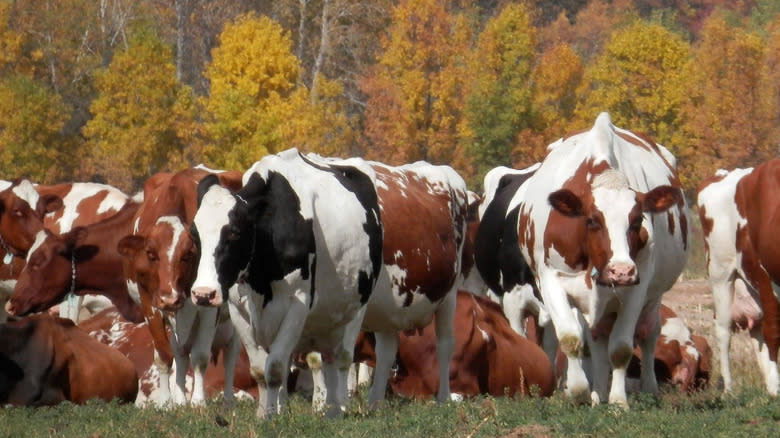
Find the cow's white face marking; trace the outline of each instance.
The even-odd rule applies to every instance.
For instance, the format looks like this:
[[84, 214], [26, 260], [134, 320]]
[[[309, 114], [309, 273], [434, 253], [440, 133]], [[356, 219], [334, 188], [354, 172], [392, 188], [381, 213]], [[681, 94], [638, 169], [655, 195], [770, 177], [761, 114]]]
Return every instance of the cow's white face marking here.
[[[166, 252], [166, 257], [172, 267], [175, 260], [173, 260], [175, 249], [179, 243], [184, 232], [185, 232], [185, 228], [179, 217], [174, 216], [165, 216], [157, 219], [157, 224], [167, 224], [172, 229], [172, 238]], [[174, 290], [173, 285], [172, 284], [171, 286]]]
[[27, 202], [32, 210], [36, 209], [39, 199], [39, 195], [35, 189], [33, 184], [27, 180], [23, 180], [11, 190], [18, 197]]
[[140, 295], [138, 285], [135, 281], [128, 279], [127, 278], [126, 282], [128, 293], [133, 302], [140, 306]]
[[218, 290], [218, 295], [222, 293], [219, 283], [215, 257], [215, 252], [218, 245], [222, 228], [229, 224], [229, 213], [235, 206], [237, 201], [226, 188], [216, 185], [209, 188], [204, 196], [194, 218], [193, 223], [197, 230], [200, 241], [200, 259], [197, 272], [197, 276], [191, 288], [202, 287], [210, 287]]
[[31, 257], [43, 243], [47, 237], [47, 233], [43, 230], [42, 230], [37, 233], [34, 241], [31, 247], [28, 252], [26, 262], [29, 263]]
[[629, 228], [629, 213], [636, 204], [635, 192], [627, 188], [622, 189], [598, 188], [593, 190], [594, 204], [597, 209], [602, 213], [605, 221], [604, 225], [610, 240], [610, 249], [612, 253], [612, 258], [607, 263], [626, 263], [633, 264], [630, 254], [630, 250], [626, 233]]

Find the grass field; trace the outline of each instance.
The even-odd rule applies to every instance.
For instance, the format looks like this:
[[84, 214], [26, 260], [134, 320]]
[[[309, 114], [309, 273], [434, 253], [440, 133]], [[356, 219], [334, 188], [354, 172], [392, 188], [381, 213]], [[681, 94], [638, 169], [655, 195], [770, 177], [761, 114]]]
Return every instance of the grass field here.
[[268, 421], [258, 420], [254, 416], [255, 402], [240, 401], [232, 411], [225, 410], [218, 401], [201, 408], [179, 408], [170, 410], [144, 409], [114, 404], [92, 403], [82, 406], [66, 404], [51, 408], [15, 408], [0, 411], [0, 437], [206, 437], [225, 436], [248, 437], [330, 437], [339, 436], [370, 437], [563, 436], [681, 436], [773, 437], [780, 435], [780, 401], [771, 398], [756, 388], [742, 388], [733, 395], [724, 396], [714, 389], [689, 396], [664, 391], [660, 396], [634, 395], [630, 398], [631, 411], [623, 412], [605, 405], [597, 407], [574, 406], [560, 395], [546, 400], [480, 398], [442, 405], [431, 402], [391, 401], [380, 411], [365, 412], [358, 401], [354, 401], [344, 419], [326, 420], [311, 413], [310, 404], [300, 397], [292, 397], [287, 412]]
[[[365, 388], [361, 399], [353, 400], [344, 419], [327, 420], [312, 413], [309, 401], [294, 395], [285, 413], [268, 421], [255, 418], [256, 401], [240, 401], [231, 412], [215, 401], [202, 408], [179, 408], [164, 410], [95, 402], [84, 406], [65, 404], [50, 408], [18, 408], [0, 409], [0, 437], [208, 437], [225, 436], [248, 437], [367, 437], [374, 438], [427, 437], [614, 436], [649, 437], [661, 436], [684, 437], [706, 436], [751, 437], [780, 437], [780, 401], [765, 394], [746, 334], [736, 334], [732, 343], [732, 371], [737, 389], [733, 395], [723, 395], [718, 386], [719, 370], [716, 357], [711, 388], [693, 395], [682, 395], [671, 389], [664, 389], [658, 397], [641, 394], [630, 394], [631, 411], [623, 412], [605, 405], [594, 408], [573, 405], [560, 394], [548, 399], [523, 399], [479, 398], [443, 405], [399, 399], [390, 400], [382, 410], [368, 411], [364, 408]], [[665, 297], [664, 302], [675, 310], [693, 331], [706, 336], [713, 347], [711, 297], [705, 280], [688, 280], [678, 283]]]

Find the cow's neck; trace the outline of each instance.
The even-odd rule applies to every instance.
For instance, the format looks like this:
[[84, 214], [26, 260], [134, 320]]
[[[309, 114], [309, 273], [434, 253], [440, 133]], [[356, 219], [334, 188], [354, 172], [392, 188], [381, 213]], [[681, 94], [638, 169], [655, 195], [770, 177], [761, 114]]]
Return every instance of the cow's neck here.
[[125, 318], [135, 321], [139, 321], [140, 315], [138, 306], [132, 299], [129, 294], [123, 268], [123, 259], [117, 250], [118, 241], [124, 236], [131, 233], [136, 213], [141, 205], [137, 203], [129, 203], [113, 217], [87, 227], [88, 233], [83, 246], [94, 246], [98, 249], [96, 254], [88, 260], [84, 261], [75, 260], [75, 292], [80, 295], [87, 293], [103, 295], [110, 299], [117, 307]]

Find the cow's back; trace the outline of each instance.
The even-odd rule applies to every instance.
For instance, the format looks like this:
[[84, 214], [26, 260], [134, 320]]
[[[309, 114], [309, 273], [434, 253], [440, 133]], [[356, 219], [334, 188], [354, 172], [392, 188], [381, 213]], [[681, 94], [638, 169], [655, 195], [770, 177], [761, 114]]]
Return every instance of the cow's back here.
[[376, 291], [369, 302], [363, 328], [367, 330], [393, 331], [425, 326], [430, 320], [432, 313], [445, 296], [451, 292], [460, 274], [461, 256], [465, 238], [468, 203], [466, 185], [460, 176], [448, 166], [436, 166], [421, 162], [398, 167], [392, 167], [377, 163], [371, 163], [377, 178], [377, 192], [381, 214], [384, 237], [382, 271]]

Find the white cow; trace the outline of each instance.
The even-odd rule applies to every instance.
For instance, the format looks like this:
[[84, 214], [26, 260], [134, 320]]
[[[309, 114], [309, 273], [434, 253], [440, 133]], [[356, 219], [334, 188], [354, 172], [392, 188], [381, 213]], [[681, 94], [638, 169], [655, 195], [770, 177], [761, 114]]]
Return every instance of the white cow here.
[[[548, 147], [549, 153], [535, 174], [518, 189], [507, 210], [519, 209], [517, 222], [519, 246], [537, 281], [546, 308], [550, 315], [562, 350], [567, 357], [566, 392], [577, 401], [598, 403], [604, 401], [627, 407], [625, 387], [626, 368], [632, 355], [635, 330], [649, 331], [646, 336], [639, 336], [644, 363], [652, 363], [658, 330], [654, 320], [662, 296], [675, 282], [687, 260], [688, 252], [687, 232], [688, 212], [676, 174], [674, 157], [662, 146], [612, 125], [608, 114], [601, 113], [590, 131], [559, 140]], [[644, 391], [658, 391], [653, 367], [643, 367], [640, 385]], [[590, 382], [582, 366], [586, 341], [590, 348], [592, 367]]]

